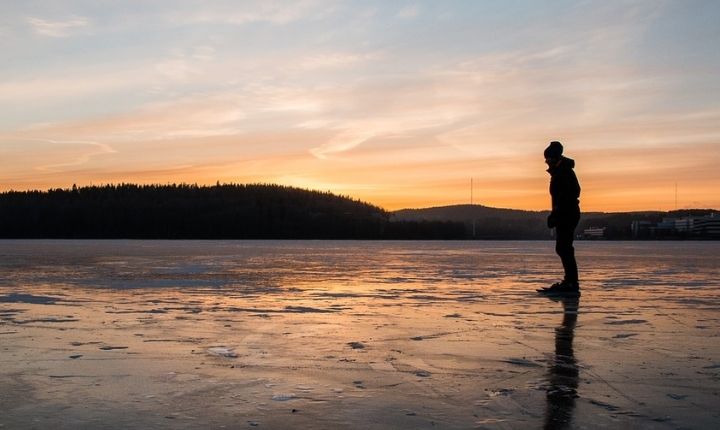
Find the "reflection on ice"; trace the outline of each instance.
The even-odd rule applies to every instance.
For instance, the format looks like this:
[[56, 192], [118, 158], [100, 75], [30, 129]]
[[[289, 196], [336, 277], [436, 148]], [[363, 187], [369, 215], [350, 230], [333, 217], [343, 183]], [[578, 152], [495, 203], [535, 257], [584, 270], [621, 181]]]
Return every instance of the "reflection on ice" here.
[[579, 306], [579, 298], [550, 298], [562, 303], [563, 317], [560, 326], [555, 329], [555, 350], [553, 359], [549, 369], [549, 386], [547, 390], [548, 403], [545, 418], [544, 429], [558, 429], [571, 428], [572, 417], [575, 406], [579, 381], [579, 370], [573, 347], [574, 332], [577, 322]]

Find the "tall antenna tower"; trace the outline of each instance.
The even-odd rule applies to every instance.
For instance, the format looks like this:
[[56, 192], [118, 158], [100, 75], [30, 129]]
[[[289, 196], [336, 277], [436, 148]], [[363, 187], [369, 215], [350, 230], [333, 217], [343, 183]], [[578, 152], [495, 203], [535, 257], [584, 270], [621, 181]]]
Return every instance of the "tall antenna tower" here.
[[471, 176], [470, 187], [470, 211], [472, 219], [472, 237], [475, 238], [476, 234], [475, 217], [473, 211], [473, 179]]
[[679, 210], [678, 209], [678, 193], [677, 182], [675, 182], [675, 211]]

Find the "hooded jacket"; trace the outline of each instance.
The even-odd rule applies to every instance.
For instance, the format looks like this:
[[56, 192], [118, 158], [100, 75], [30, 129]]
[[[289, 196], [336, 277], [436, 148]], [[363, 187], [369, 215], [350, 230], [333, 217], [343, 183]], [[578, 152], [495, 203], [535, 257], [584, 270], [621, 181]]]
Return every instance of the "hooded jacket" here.
[[552, 202], [552, 211], [551, 215], [556, 221], [561, 222], [565, 219], [572, 219], [579, 215], [580, 211], [579, 206], [579, 198], [581, 189], [574, 171], [575, 164], [574, 160], [561, 156], [558, 164], [550, 167], [547, 171], [551, 174], [550, 187], [550, 191]]

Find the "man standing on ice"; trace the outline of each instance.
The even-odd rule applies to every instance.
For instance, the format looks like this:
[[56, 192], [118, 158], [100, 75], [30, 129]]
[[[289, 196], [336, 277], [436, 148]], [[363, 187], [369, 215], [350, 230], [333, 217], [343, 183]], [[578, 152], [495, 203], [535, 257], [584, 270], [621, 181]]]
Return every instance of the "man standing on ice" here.
[[562, 281], [554, 284], [550, 287], [537, 290], [544, 293], [575, 295], [580, 295], [577, 264], [575, 259], [573, 243], [576, 228], [580, 218], [579, 198], [580, 192], [580, 186], [573, 170], [575, 164], [574, 160], [564, 157], [562, 144], [557, 141], [552, 141], [544, 152], [545, 161], [548, 166], [547, 172], [551, 175], [550, 186], [550, 191], [552, 203], [552, 210], [547, 220], [548, 228], [555, 228], [556, 234], [556, 252], [561, 259], [565, 273]]

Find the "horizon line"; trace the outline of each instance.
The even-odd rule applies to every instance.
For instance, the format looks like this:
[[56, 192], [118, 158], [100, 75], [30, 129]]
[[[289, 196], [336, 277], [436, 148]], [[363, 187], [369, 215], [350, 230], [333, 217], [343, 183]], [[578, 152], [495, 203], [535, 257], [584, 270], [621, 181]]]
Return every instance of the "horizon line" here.
[[[71, 191], [75, 188], [79, 189], [97, 187], [103, 187], [124, 185], [143, 186], [195, 186], [201, 188], [209, 188], [219, 186], [245, 186], [250, 185], [277, 186], [321, 193], [328, 193], [377, 207], [389, 213], [410, 210], [421, 210], [465, 206], [476, 206], [490, 209], [529, 212], [549, 212], [551, 209], [528, 209], [492, 206], [476, 203], [460, 203], [419, 207], [403, 207], [399, 209], [389, 209], [378, 204], [348, 195], [329, 190], [323, 190], [293, 185], [288, 185], [275, 182], [222, 182], [218, 180], [213, 184], [206, 184], [195, 182], [169, 182], [165, 183], [155, 182], [144, 183], [124, 182], [112, 182], [96, 184], [78, 185], [74, 183], [69, 187], [50, 187], [46, 189], [33, 188], [21, 189], [10, 188], [6, 189], [0, 188], [0, 194], [16, 193], [28, 193], [35, 192], [46, 193], [54, 190]], [[621, 211], [607, 211], [603, 210], [581, 211], [585, 214], [599, 213], [610, 214], [645, 213], [650, 212], [667, 213], [698, 210], [720, 211], [720, 209], [709, 207], [686, 207], [668, 210], [654, 209], [640, 209]]]

